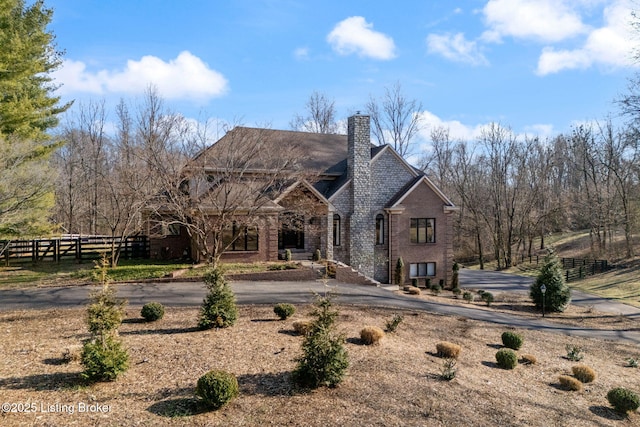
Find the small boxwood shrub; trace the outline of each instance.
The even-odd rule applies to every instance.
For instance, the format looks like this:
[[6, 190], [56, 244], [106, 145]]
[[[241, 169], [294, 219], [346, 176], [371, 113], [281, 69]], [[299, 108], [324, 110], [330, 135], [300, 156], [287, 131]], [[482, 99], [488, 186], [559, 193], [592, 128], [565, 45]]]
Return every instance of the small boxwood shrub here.
[[316, 262], [321, 260], [321, 253], [320, 249], [316, 249], [314, 252], [313, 257], [312, 255], [312, 260]]
[[313, 325], [313, 322], [309, 320], [300, 320], [293, 322], [293, 327], [294, 331], [300, 335], [306, 335], [310, 332]]
[[365, 345], [369, 345], [376, 344], [384, 337], [384, 331], [378, 327], [372, 326], [367, 326], [361, 330], [360, 334], [361, 340]]
[[505, 347], [515, 350], [519, 350], [523, 343], [524, 339], [521, 335], [511, 331], [504, 331], [501, 336], [502, 342]]
[[589, 383], [595, 381], [596, 377], [596, 373], [593, 369], [588, 366], [584, 365], [577, 365], [572, 367], [573, 376], [583, 383]]
[[573, 377], [565, 375], [560, 375], [558, 378], [560, 384], [564, 389], [572, 391], [581, 391], [583, 387], [581, 382], [577, 379]]
[[461, 346], [447, 341], [436, 344], [436, 349], [438, 357], [458, 359], [461, 350]]
[[485, 302], [487, 306], [490, 306], [493, 301], [494, 303], [494, 295], [490, 292], [483, 292], [481, 295], [481, 299]]
[[90, 340], [84, 344], [81, 356], [81, 360], [84, 370], [81, 375], [85, 379], [91, 381], [113, 381], [122, 373], [128, 369], [129, 354], [122, 346], [121, 342], [111, 335], [107, 336]]
[[207, 406], [213, 409], [219, 409], [234, 398], [238, 396], [239, 392], [239, 387], [236, 377], [232, 374], [224, 371], [212, 370], [203, 375], [198, 379], [195, 392], [196, 396], [200, 397]]
[[504, 369], [514, 369], [518, 363], [518, 359], [517, 355], [514, 350], [507, 348], [503, 348], [498, 350], [495, 356], [498, 366]]
[[438, 284], [433, 284], [430, 286], [430, 290], [433, 295], [438, 295], [442, 290], [442, 286], [441, 286]]
[[290, 249], [286, 249], [285, 251], [284, 258], [285, 261], [290, 262], [292, 259], [292, 253]]
[[469, 303], [470, 303], [473, 301], [474, 297], [472, 293], [468, 291], [464, 291], [463, 295], [463, 299]]
[[520, 363], [525, 364], [535, 364], [537, 363], [537, 359], [536, 356], [529, 354], [522, 354], [521, 356]]
[[625, 388], [619, 387], [610, 390], [607, 394], [607, 399], [609, 403], [613, 406], [615, 410], [619, 412], [624, 413], [637, 410], [640, 405], [640, 397], [634, 392]]
[[161, 303], [155, 302], [151, 302], [144, 305], [141, 310], [141, 315], [145, 320], [149, 322], [159, 320], [163, 318], [165, 311], [164, 307]]
[[294, 305], [287, 303], [280, 303], [275, 305], [273, 310], [276, 315], [282, 320], [285, 320], [290, 317], [294, 314], [296, 310]]

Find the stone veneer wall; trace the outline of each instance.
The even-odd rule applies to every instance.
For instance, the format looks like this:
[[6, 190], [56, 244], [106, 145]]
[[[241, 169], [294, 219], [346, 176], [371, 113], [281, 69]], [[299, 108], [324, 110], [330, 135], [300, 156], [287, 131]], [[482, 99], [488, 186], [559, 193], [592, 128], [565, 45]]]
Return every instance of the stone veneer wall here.
[[370, 169], [371, 157], [370, 132], [370, 117], [365, 115], [356, 115], [348, 118], [348, 175], [352, 182], [351, 203], [353, 207], [349, 222], [349, 243], [350, 265], [369, 277], [374, 277], [374, 227], [372, 227], [371, 192], [371, 173]]

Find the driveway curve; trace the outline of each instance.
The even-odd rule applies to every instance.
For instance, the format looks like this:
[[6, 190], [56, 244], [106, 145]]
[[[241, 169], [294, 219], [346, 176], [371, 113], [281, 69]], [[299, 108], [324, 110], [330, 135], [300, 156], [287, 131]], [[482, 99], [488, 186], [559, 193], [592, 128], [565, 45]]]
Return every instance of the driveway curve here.
[[[271, 304], [282, 302], [297, 304], [311, 303], [315, 295], [330, 292], [336, 295], [336, 301], [342, 304], [424, 311], [449, 316], [458, 316], [502, 325], [564, 334], [579, 337], [589, 337], [625, 341], [640, 345], [640, 330], [599, 330], [569, 326], [549, 322], [544, 319], [533, 319], [457, 305], [451, 305], [425, 301], [377, 287], [347, 284], [331, 280], [326, 282], [318, 280], [301, 282], [260, 282], [234, 281], [230, 284], [239, 304]], [[56, 288], [37, 288], [0, 291], [0, 311], [59, 308], [76, 308], [86, 305], [91, 291], [99, 289], [98, 285]], [[118, 284], [118, 296], [126, 298], [132, 306], [140, 306], [150, 301], [157, 301], [167, 306], [184, 307], [200, 305], [205, 294], [205, 289], [202, 282], [173, 282], [161, 283]], [[527, 292], [531, 278], [494, 272], [479, 272], [463, 269], [461, 276], [462, 287], [487, 290], [493, 292]], [[638, 316], [640, 311], [635, 309], [629, 316]]]

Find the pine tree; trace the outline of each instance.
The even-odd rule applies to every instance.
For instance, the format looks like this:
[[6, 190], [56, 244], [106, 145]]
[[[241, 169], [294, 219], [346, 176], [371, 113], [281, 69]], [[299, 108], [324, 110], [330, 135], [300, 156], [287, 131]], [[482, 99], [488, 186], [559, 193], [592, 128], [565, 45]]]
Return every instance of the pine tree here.
[[51, 94], [58, 88], [52, 82], [50, 74], [62, 64], [61, 52], [56, 49], [53, 33], [46, 29], [52, 18], [53, 10], [46, 8], [42, 0], [38, 1], [27, 7], [24, 0], [0, 0], [0, 134], [6, 136], [16, 136], [41, 142], [47, 141], [46, 131], [56, 126], [58, 122], [57, 115], [67, 110], [72, 103], [59, 105], [60, 98]]
[[543, 266], [537, 278], [530, 288], [530, 297], [538, 309], [543, 309], [543, 295], [541, 291], [541, 287], [544, 283], [546, 290], [544, 297], [544, 305], [546, 310], [554, 312], [563, 312], [569, 304], [571, 297], [571, 293], [570, 289], [565, 282], [562, 266], [558, 257], [552, 250], [545, 257]]
[[61, 52], [57, 51], [54, 44], [54, 35], [46, 29], [52, 18], [53, 11], [45, 7], [43, 1], [39, 0], [27, 7], [24, 0], [0, 0], [0, 237], [42, 235], [51, 231], [48, 219], [54, 199], [52, 186], [54, 175], [49, 163], [50, 156], [59, 145], [50, 141], [46, 132], [58, 124], [57, 115], [68, 109], [71, 104], [59, 105], [60, 98], [52, 95], [56, 88], [49, 74], [61, 65]]

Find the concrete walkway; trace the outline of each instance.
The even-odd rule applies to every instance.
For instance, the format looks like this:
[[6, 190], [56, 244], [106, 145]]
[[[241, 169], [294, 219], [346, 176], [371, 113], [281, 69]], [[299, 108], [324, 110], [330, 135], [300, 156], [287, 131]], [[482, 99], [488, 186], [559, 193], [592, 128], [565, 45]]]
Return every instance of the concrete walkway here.
[[[312, 303], [315, 294], [335, 293], [337, 303], [354, 305], [416, 310], [451, 316], [457, 316], [509, 326], [546, 331], [574, 336], [626, 341], [640, 345], [640, 328], [622, 331], [616, 330], [599, 330], [575, 327], [549, 322], [542, 318], [532, 319], [459, 305], [452, 305], [429, 302], [380, 288], [347, 284], [334, 281], [282, 282], [247, 282], [238, 281], [230, 283], [239, 304], [272, 304], [280, 302], [299, 304]], [[93, 286], [42, 288], [0, 291], [0, 311], [34, 309], [82, 307], [87, 304], [90, 292], [99, 287]], [[118, 284], [118, 296], [126, 298], [130, 305], [139, 306], [151, 301], [157, 301], [167, 306], [199, 306], [205, 294], [205, 288], [201, 282], [174, 282], [170, 283]], [[527, 292], [532, 279], [493, 272], [465, 271], [461, 275], [462, 287], [487, 290], [493, 292]], [[574, 292], [574, 303], [591, 306], [598, 310], [621, 314], [640, 320], [640, 309]]]

